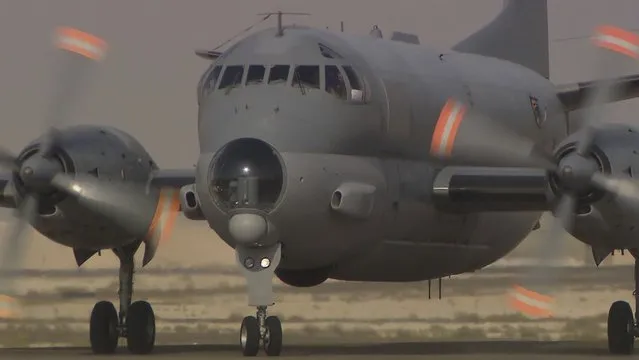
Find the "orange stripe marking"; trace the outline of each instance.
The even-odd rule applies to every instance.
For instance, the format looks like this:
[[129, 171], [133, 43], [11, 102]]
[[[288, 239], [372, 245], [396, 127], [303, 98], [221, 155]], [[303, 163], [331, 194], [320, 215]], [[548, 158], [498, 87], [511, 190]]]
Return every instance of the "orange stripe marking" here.
[[440, 147], [442, 140], [443, 135], [447, 121], [454, 106], [454, 101], [450, 98], [445, 104], [442, 110], [438, 119], [435, 127], [431, 144], [431, 153], [433, 154], [437, 153]]
[[457, 115], [454, 120], [449, 136], [446, 149], [446, 155], [450, 155], [452, 153], [453, 147], [459, 127], [464, 116], [466, 110], [463, 106], [459, 111]]
[[430, 151], [431, 155], [440, 156], [449, 156], [452, 152], [458, 130], [465, 113], [465, 106], [461, 103], [451, 98], [447, 100], [442, 110], [436, 123], [432, 138]]
[[56, 45], [61, 49], [69, 51], [94, 60], [99, 60], [103, 57], [107, 47], [107, 45], [105, 41], [93, 35], [74, 28], [66, 27], [57, 28], [57, 33]]

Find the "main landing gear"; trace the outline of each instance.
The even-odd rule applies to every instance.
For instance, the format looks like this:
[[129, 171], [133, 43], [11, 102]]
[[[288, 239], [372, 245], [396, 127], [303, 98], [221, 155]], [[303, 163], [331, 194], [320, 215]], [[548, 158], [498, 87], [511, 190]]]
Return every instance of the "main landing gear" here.
[[151, 305], [145, 301], [137, 301], [132, 303], [134, 263], [133, 256], [136, 250], [126, 249], [114, 250], [120, 261], [119, 286], [120, 309], [117, 313], [115, 306], [110, 301], [101, 301], [95, 304], [90, 319], [90, 340], [92, 351], [96, 354], [110, 354], [115, 352], [120, 337], [126, 338], [129, 351], [135, 354], [147, 354], [152, 351], [155, 343], [155, 317]]
[[[608, 345], [610, 353], [615, 354], [624, 354], [628, 355], [633, 353], [634, 349], [634, 339], [639, 336], [639, 325], [636, 319], [639, 318], [639, 311], [634, 314], [629, 303], [624, 301], [616, 301], [611, 305], [608, 316], [607, 330], [608, 334]], [[639, 310], [639, 249], [628, 250], [635, 259], [634, 274], [634, 288], [633, 295], [635, 298], [635, 311]]]
[[275, 269], [278, 265], [281, 257], [281, 245], [277, 244], [267, 247], [251, 248], [253, 247], [236, 246], [236, 258], [247, 281], [249, 300], [249, 305], [257, 307], [256, 316], [248, 316], [243, 319], [240, 331], [240, 345], [244, 356], [256, 356], [261, 345], [268, 356], [279, 356], [281, 352], [283, 336], [281, 321], [275, 316], [267, 316], [267, 307], [274, 304], [272, 282]]

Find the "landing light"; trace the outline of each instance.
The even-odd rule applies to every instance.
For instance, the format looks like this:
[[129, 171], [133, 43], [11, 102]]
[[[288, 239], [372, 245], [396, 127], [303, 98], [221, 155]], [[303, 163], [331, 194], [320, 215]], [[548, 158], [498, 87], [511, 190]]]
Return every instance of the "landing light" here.
[[248, 269], [249, 269], [253, 268], [254, 264], [254, 259], [250, 257], [247, 257], [244, 262], [244, 266]]
[[262, 259], [260, 264], [262, 268], [268, 268], [270, 265], [270, 259], [266, 258], [264, 258]]

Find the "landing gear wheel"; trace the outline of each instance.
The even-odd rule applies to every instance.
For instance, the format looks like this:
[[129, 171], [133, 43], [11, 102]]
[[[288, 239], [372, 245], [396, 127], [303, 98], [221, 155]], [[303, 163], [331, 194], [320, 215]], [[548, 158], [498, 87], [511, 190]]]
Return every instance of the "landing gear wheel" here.
[[634, 317], [630, 304], [624, 301], [616, 301], [611, 306], [609, 311], [607, 327], [608, 337], [608, 345], [610, 353], [615, 354], [632, 354], [634, 349]]
[[109, 354], [114, 353], [118, 343], [118, 315], [113, 303], [106, 301], [101, 301], [96, 303], [92, 311], [90, 319], [90, 342], [93, 353], [98, 354]]
[[259, 350], [260, 338], [260, 329], [258, 321], [256, 317], [252, 316], [246, 316], [242, 322], [240, 334], [240, 343], [242, 350], [243, 356], [256, 356]]
[[264, 350], [268, 356], [279, 356], [281, 352], [282, 346], [283, 335], [281, 322], [278, 317], [274, 316], [270, 316], [266, 318], [265, 323], [266, 332], [263, 340], [264, 346]]
[[148, 354], [153, 350], [155, 341], [155, 318], [153, 310], [150, 304], [145, 301], [135, 301], [128, 309], [126, 317], [127, 341], [127, 346], [130, 352], [136, 354]]

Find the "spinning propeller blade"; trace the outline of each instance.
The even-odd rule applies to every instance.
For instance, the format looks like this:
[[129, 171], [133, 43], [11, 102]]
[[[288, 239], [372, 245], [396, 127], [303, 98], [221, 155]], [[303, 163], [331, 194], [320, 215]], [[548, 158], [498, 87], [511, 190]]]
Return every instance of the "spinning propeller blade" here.
[[[594, 187], [616, 195], [617, 200], [629, 205], [629, 209], [638, 209], [639, 191], [638, 184], [630, 179], [615, 179], [601, 172], [597, 165], [592, 161], [591, 148], [597, 132], [597, 127], [602, 122], [603, 106], [614, 94], [616, 88], [612, 78], [612, 71], [619, 71], [620, 66], [635, 66], [639, 55], [639, 36], [626, 30], [611, 26], [599, 26], [592, 41], [600, 48], [601, 79], [589, 97], [584, 128], [579, 131], [575, 151], [564, 156], [559, 162], [555, 174], [561, 183], [567, 186], [562, 190], [558, 206], [554, 212], [555, 220], [547, 236], [540, 239], [537, 260], [538, 265], [528, 272], [515, 288], [511, 304], [518, 310], [529, 316], [536, 317], [552, 316], [552, 309], [548, 306], [552, 300], [551, 291], [559, 277], [557, 273], [558, 269], [550, 265], [560, 261], [563, 230], [571, 232], [580, 190]], [[538, 301], [541, 297], [549, 301]], [[530, 296], [521, 296], [523, 292]]]
[[[81, 89], [80, 82], [92, 68], [95, 62], [103, 58], [106, 50], [106, 42], [90, 34], [68, 27], [58, 28], [55, 35], [55, 44], [60, 51], [60, 67], [55, 71], [57, 78], [53, 87], [52, 103], [44, 124], [47, 130], [36, 154], [27, 159], [21, 165], [16, 156], [5, 150], [0, 150], [0, 166], [16, 174], [25, 185], [26, 193], [18, 198], [18, 208], [16, 212], [16, 221], [12, 226], [5, 241], [0, 268], [4, 271], [16, 270], [21, 268], [23, 262], [26, 240], [30, 225], [37, 221], [41, 190], [49, 186], [48, 182], [52, 179], [56, 172], [61, 170], [57, 163], [55, 164], [51, 157], [56, 141], [57, 127], [63, 124], [68, 117], [68, 113], [73, 103], [74, 98], [79, 94]], [[0, 285], [0, 293], [7, 294], [1, 298], [9, 301], [16, 292], [12, 281], [5, 276]], [[0, 311], [0, 318], [7, 312]]]

